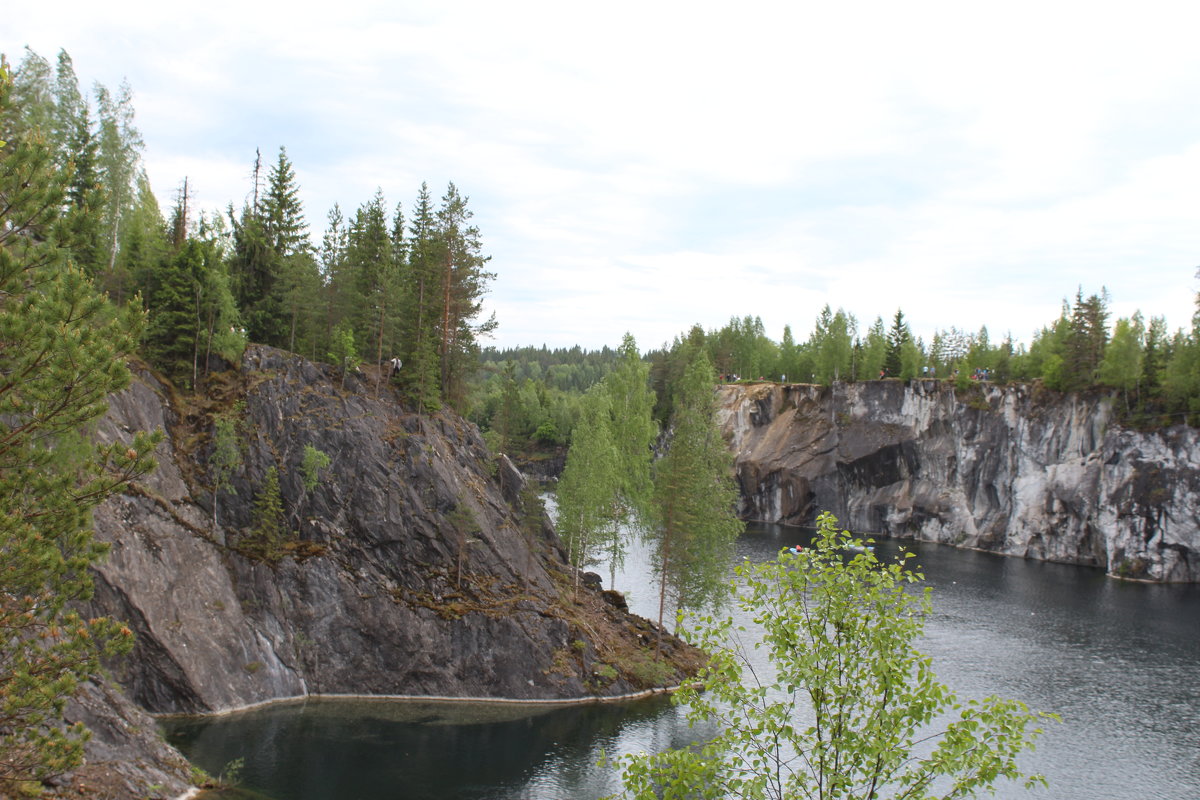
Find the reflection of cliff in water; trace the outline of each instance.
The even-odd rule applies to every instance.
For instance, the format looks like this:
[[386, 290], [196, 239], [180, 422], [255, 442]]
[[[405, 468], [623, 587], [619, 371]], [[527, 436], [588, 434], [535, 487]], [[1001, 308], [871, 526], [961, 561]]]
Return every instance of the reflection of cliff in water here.
[[[378, 797], [391, 785], [404, 799], [445, 798], [452, 789], [455, 798], [490, 798], [520, 795], [537, 775], [551, 768], [559, 785], [573, 769], [583, 781], [602, 747], [613, 753], [625, 728], [654, 722], [655, 734], [667, 740], [653, 743], [662, 748], [684, 745], [695, 737], [682, 718], [664, 727], [662, 717], [676, 715], [665, 696], [636, 702], [579, 706], [541, 706], [369, 700], [312, 700], [212, 718], [175, 718], [163, 720], [169, 741], [185, 752], [192, 761], [215, 775], [232, 760], [243, 757], [242, 784], [248, 789], [291, 800]], [[611, 790], [599, 785], [595, 795]]]
[[[938, 678], [968, 699], [997, 693], [1061, 715], [1063, 723], [1049, 725], [1036, 750], [1023, 759], [1026, 770], [1046, 773], [1054, 800], [1140, 800], [1145, 797], [1200, 797], [1200, 781], [1195, 744], [1200, 718], [1194, 687], [1200, 684], [1200, 586], [1113, 582], [1101, 570], [1011, 558], [911, 541], [879, 540], [875, 552], [884, 561], [910, 551], [933, 591], [933, 607], [920, 648], [932, 657]], [[267, 790], [273, 798], [496, 798], [500, 800], [547, 800], [604, 796], [619, 789], [614, 768], [597, 766], [601, 753], [655, 752], [702, 738], [710, 731], [688, 729], [683, 713], [663, 698], [628, 704], [568, 707], [324, 701], [196, 721], [171, 721], [172, 739], [203, 767], [217, 773], [231, 759], [245, 757], [247, 785]], [[771, 559], [784, 547], [809, 542], [812, 533], [797, 528], [752, 524], [738, 541], [733, 563]], [[636, 546], [617, 580], [617, 588], [633, 588], [631, 608], [654, 604], [645, 551]], [[1018, 784], [1001, 784], [996, 795], [1003, 800], [1026, 800], [1030, 795]], [[735, 608], [735, 623], [753, 631], [753, 621]]]

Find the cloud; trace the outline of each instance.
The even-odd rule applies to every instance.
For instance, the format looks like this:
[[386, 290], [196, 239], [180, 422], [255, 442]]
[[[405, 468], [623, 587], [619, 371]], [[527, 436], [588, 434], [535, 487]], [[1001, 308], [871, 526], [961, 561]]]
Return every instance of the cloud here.
[[695, 322], [716, 328], [733, 316], [758, 315], [775, 338], [786, 323], [803, 339], [824, 303], [854, 312], [862, 326], [901, 307], [922, 336], [949, 325], [1024, 338], [1055, 317], [1062, 297], [1109, 287], [1115, 313], [1166, 314], [1172, 327], [1190, 321], [1199, 254], [1200, 54], [1193, 45], [1191, 14], [1177, 3], [1145, 2], [1134, 13], [1105, 13], [1087, 4], [1016, 2], [990, 7], [952, 2], [838, 4], [615, 2], [599, 6], [545, 2], [392, 4], [346, 0], [335, 8], [215, 2], [186, 6], [140, 3], [96, 4], [24, 4], [8, 11], [0, 48], [13, 57], [27, 41], [46, 57], [66, 47], [85, 83], [131, 81], [151, 179], [164, 205], [186, 174], [202, 209], [242, 203], [256, 147], [269, 164], [281, 144], [289, 149], [315, 239], [335, 201], [347, 217], [380, 186], [392, 203], [410, 204], [423, 180], [437, 198], [451, 179], [469, 196], [497, 277], [489, 304], [498, 313], [498, 344], [615, 345], [627, 329], [646, 347], [663, 343]]

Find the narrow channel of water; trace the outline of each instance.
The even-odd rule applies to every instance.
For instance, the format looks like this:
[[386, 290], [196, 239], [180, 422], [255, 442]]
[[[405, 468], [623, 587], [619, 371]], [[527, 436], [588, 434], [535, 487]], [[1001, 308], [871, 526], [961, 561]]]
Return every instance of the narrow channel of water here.
[[[1020, 560], [938, 546], [880, 541], [878, 555], [887, 559], [903, 544], [915, 553], [933, 590], [934, 613], [927, 623], [923, 649], [933, 657], [938, 677], [966, 698], [996, 694], [1023, 700], [1035, 709], [1059, 712], [1064, 722], [1052, 724], [1022, 766], [1048, 775], [1050, 789], [1028, 792], [1014, 785], [1000, 785], [996, 797], [1056, 800], [1200, 798], [1200, 587], [1119, 583], [1096, 570]], [[305, 800], [489, 798], [591, 798], [617, 791], [613, 770], [596, 765], [602, 753], [653, 751], [684, 744], [699, 734], [688, 728], [681, 711], [661, 698], [617, 705], [557, 708], [466, 704], [425, 704], [376, 701], [323, 701], [273, 707], [224, 717], [164, 721], [167, 737], [191, 759], [215, 775], [234, 759], [243, 758], [241, 797]], [[752, 524], [738, 543], [737, 559], [772, 559], [781, 547], [807, 540], [805, 531]], [[635, 551], [615, 588], [648, 587], [644, 558]], [[657, 610], [649, 588], [630, 592], [631, 609], [648, 617]]]

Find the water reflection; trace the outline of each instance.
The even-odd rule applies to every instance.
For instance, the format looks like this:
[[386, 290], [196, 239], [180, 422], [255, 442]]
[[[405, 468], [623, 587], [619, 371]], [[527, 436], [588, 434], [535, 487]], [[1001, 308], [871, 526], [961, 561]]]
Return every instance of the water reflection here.
[[[938, 677], [967, 698], [998, 694], [1024, 700], [1033, 708], [1058, 711], [1065, 722], [1051, 726], [1023, 768], [1048, 775], [1051, 789], [1030, 794], [1016, 786], [1000, 785], [998, 798], [1038, 797], [1089, 800], [1095, 798], [1200, 797], [1200, 587], [1120, 584], [1091, 569], [1024, 561], [932, 545], [878, 541], [876, 554], [885, 559], [910, 549], [933, 589], [934, 607], [921, 648], [933, 656]], [[168, 737], [196, 762], [214, 774], [233, 758], [245, 758], [244, 785], [278, 800], [381, 798], [595, 798], [617, 790], [613, 770], [596, 766], [602, 751], [613, 754], [682, 746], [704, 732], [690, 731], [681, 711], [659, 698], [617, 705], [564, 707], [340, 701], [307, 702], [219, 718], [167, 721]], [[788, 545], [807, 543], [810, 533], [773, 526], [751, 526], [738, 543], [736, 559], [766, 560]], [[657, 613], [657, 601], [649, 587], [644, 555], [635, 550], [614, 585], [629, 592], [631, 609], [648, 617]]]

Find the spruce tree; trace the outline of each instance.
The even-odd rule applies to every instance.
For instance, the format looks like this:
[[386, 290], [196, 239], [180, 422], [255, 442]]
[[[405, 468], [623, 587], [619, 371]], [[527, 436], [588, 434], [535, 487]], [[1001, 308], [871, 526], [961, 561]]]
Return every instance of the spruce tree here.
[[6, 123], [8, 141], [13, 144], [21, 142], [32, 143], [36, 140], [46, 143], [51, 141], [54, 126], [55, 106], [53, 92], [53, 73], [48, 61], [27, 46], [21, 62], [11, 75], [8, 111], [14, 116]]
[[145, 298], [150, 312], [144, 345], [145, 354], [152, 363], [173, 381], [186, 385], [194, 385], [200, 337], [200, 311], [198, 307], [200, 285], [205, 266], [202, 242], [189, 238], [179, 250], [163, 259], [146, 289]]
[[234, 295], [250, 340], [275, 346], [283, 346], [287, 329], [279, 275], [279, 263], [266, 232], [263, 219], [251, 204], [246, 204], [239, 216], [235, 216], [231, 205], [227, 213], [233, 232], [233, 245], [229, 261], [229, 269]]
[[339, 205], [335, 203], [327, 214], [325, 231], [322, 237], [318, 260], [323, 294], [321, 305], [323, 317], [317, 352], [328, 349], [334, 327], [349, 316], [356, 304], [354, 300], [345, 296], [352, 289], [352, 282], [345, 269], [345, 256], [347, 244], [346, 223]]
[[441, 405], [438, 352], [439, 337], [437, 333], [439, 286], [439, 278], [442, 259], [432, 199], [427, 184], [422, 183], [413, 210], [407, 249], [407, 269], [403, 271], [405, 308], [402, 318], [401, 345], [405, 367], [401, 375], [401, 383], [408, 397], [419, 409], [434, 410]]
[[888, 334], [888, 347], [884, 362], [884, 368], [888, 377], [900, 377], [904, 368], [904, 353], [906, 345], [911, 343], [912, 336], [901, 309], [897, 309], [892, 326]]
[[283, 554], [282, 546], [289, 534], [281, 494], [278, 470], [273, 464], [266, 472], [262, 485], [255, 496], [252, 511], [252, 521], [243, 546], [252, 555], [261, 559], [274, 562], [280, 559]]
[[262, 201], [263, 232], [272, 250], [281, 258], [309, 251], [308, 232], [294, 169], [287, 156], [286, 149], [281, 146], [277, 160], [269, 172], [267, 188]]
[[384, 352], [393, 353], [395, 318], [398, 310], [400, 289], [397, 269], [392, 250], [392, 238], [387, 225], [386, 203], [381, 190], [377, 190], [372, 199], [359, 208], [351, 222], [347, 238], [346, 262], [354, 277], [356, 295], [362, 299], [353, 318], [357, 345], [360, 353], [369, 354], [377, 366], [384, 362]]
[[91, 566], [107, 551], [92, 535], [90, 510], [152, 466], [149, 455], [160, 437], [139, 435], [132, 442], [93, 447], [82, 438], [83, 429], [105, 411], [107, 396], [130, 382], [124, 360], [135, 348], [142, 320], [135, 309], [113, 310], [49, 235], [64, 199], [65, 179], [56, 170], [52, 150], [32, 137], [24, 142], [14, 133], [7, 66], [0, 60], [0, 143], [0, 211], [0, 430], [0, 794], [13, 795], [23, 782], [46, 780], [79, 764], [86, 732], [81, 724], [63, 725], [63, 708], [82, 680], [98, 674], [100, 654], [124, 651], [133, 643], [129, 629], [107, 618], [85, 620], [71, 608], [92, 594]]

